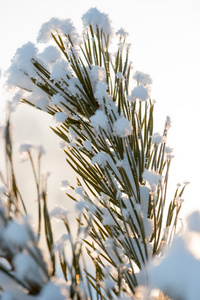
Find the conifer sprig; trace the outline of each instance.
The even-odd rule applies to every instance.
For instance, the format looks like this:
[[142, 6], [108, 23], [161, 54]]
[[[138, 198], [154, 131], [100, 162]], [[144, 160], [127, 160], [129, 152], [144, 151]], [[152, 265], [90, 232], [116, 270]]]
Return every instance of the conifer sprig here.
[[[129, 46], [126, 41], [127, 34], [121, 29], [115, 58], [109, 51], [111, 37], [108, 30], [102, 25], [90, 23], [86, 26], [82, 40], [77, 43], [73, 32], [63, 32], [63, 22], [56, 22], [60, 27], [57, 31], [51, 32], [51, 36], [61, 53], [63, 58], [48, 66], [36, 55], [30, 59], [31, 63], [29, 71], [19, 70], [30, 79], [32, 91], [27, 97], [23, 96], [23, 102], [43, 110], [52, 115], [59, 125], [51, 128], [65, 143], [64, 151], [66, 155], [67, 164], [77, 173], [77, 186], [70, 189], [77, 195], [67, 193], [67, 196], [76, 202], [76, 207], [79, 212], [78, 225], [78, 237], [84, 231], [84, 237], [81, 242], [72, 240], [69, 223], [66, 218], [62, 218], [69, 237], [72, 251], [72, 264], [68, 264], [65, 246], [61, 247], [58, 254], [60, 266], [65, 280], [71, 279], [70, 297], [75, 297], [76, 291], [84, 281], [84, 271], [87, 281], [87, 291], [92, 299], [91, 289], [95, 289], [98, 298], [105, 299], [119, 297], [124, 294], [128, 297], [134, 294], [138, 285], [148, 283], [147, 265], [153, 257], [163, 252], [163, 244], [170, 244], [176, 229], [178, 216], [181, 208], [181, 202], [176, 200], [182, 196], [185, 186], [181, 189], [177, 188], [174, 197], [170, 202], [167, 198], [168, 179], [172, 156], [171, 152], [166, 145], [167, 136], [170, 126], [170, 118], [166, 120], [163, 134], [153, 133], [154, 103], [150, 97], [150, 89], [151, 79], [148, 75], [141, 72], [136, 72], [133, 77], [136, 83], [131, 79], [131, 64], [129, 60]], [[47, 245], [53, 268], [51, 276], [56, 273], [56, 257], [53, 250], [54, 242], [51, 221], [46, 204], [46, 194], [42, 192], [45, 233]], [[83, 244], [93, 262], [95, 270], [95, 274], [90, 273], [85, 266], [83, 251]], [[39, 233], [41, 226], [41, 205], [39, 200], [38, 212], [39, 216]], [[38, 194], [42, 193], [35, 171]], [[16, 197], [19, 194], [15, 188]]]

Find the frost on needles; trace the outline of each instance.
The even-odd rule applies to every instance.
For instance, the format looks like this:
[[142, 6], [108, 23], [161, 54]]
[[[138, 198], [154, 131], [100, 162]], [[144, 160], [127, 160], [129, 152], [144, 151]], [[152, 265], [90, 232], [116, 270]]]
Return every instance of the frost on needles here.
[[[168, 200], [167, 189], [170, 166], [174, 150], [166, 145], [168, 131], [171, 126], [171, 120], [167, 116], [162, 133], [154, 133], [153, 128], [154, 104], [150, 96], [151, 76], [138, 70], [132, 74], [132, 66], [129, 60], [130, 44], [126, 41], [128, 34], [122, 27], [116, 32], [117, 42], [115, 55], [109, 52], [110, 41], [115, 39], [111, 22], [107, 14], [101, 12], [96, 8], [92, 8], [82, 16], [83, 26], [83, 35], [78, 34], [72, 20], [53, 18], [43, 24], [39, 32], [37, 42], [47, 44], [43, 52], [39, 52], [37, 46], [29, 42], [17, 50], [7, 74], [8, 75], [7, 86], [16, 88], [15, 106], [17, 97], [26, 103], [52, 115], [56, 125], [51, 129], [62, 139], [62, 147], [66, 155], [68, 165], [77, 173], [77, 187], [70, 186], [69, 178], [61, 180], [60, 187], [67, 192], [67, 196], [76, 202], [78, 226], [77, 238], [72, 237], [68, 219], [67, 207], [55, 207], [50, 214], [44, 200], [44, 223], [50, 260], [53, 264], [53, 273], [47, 267], [45, 275], [41, 272], [36, 283], [35, 256], [29, 258], [26, 248], [28, 236], [23, 235], [22, 244], [13, 255], [14, 270], [7, 269], [8, 274], [15, 272], [17, 286], [22, 285], [27, 268], [20, 268], [23, 260], [33, 276], [23, 290], [23, 297], [15, 299], [32, 299], [67, 299], [71, 298], [84, 299], [99, 298], [110, 299], [154, 299], [153, 291], [156, 287], [158, 298], [167, 295], [187, 300], [179, 287], [184, 281], [183, 275], [177, 270], [178, 284], [165, 279], [170, 270], [164, 261], [173, 262], [173, 256], [178, 254], [172, 249], [180, 249], [181, 241], [172, 242], [177, 227], [178, 217], [182, 204], [182, 195], [186, 184], [176, 187], [174, 197]], [[54, 241], [51, 222], [52, 218], [60, 219], [64, 224], [67, 232], [62, 235], [58, 241]], [[5, 225], [5, 231], [10, 232], [8, 236], [13, 240], [13, 232], [22, 232], [23, 221], [19, 220], [14, 215], [12, 224]], [[14, 295], [12, 290], [2, 287], [2, 294]], [[86, 262], [90, 259], [93, 263], [94, 271], [90, 272]], [[55, 260], [62, 272], [62, 280], [58, 278], [58, 272], [55, 266]], [[72, 253], [72, 261], [68, 255], [67, 243], [71, 245]], [[172, 247], [171, 252], [164, 258], [167, 246]], [[37, 284], [37, 291], [33, 289], [31, 283]], [[153, 266], [156, 258], [158, 267]], [[186, 250], [182, 257], [188, 256]], [[85, 247], [87, 253], [83, 255]]]

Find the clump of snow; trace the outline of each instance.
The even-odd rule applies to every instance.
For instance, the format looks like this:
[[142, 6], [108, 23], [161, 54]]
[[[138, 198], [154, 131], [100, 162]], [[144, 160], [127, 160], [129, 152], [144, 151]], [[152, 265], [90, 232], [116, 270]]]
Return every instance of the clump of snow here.
[[29, 243], [30, 239], [29, 230], [27, 222], [26, 223], [25, 219], [21, 218], [22, 219], [14, 220], [10, 221], [5, 229], [4, 233], [5, 239], [6, 240], [8, 244], [12, 245], [15, 247], [23, 248], [24, 247]]
[[56, 94], [54, 94], [51, 98], [51, 104], [54, 105], [59, 105], [57, 106], [61, 105], [61, 102], [65, 102], [65, 98], [61, 95], [58, 93]]
[[95, 92], [96, 88], [96, 86], [99, 82], [106, 83], [106, 71], [104, 67], [97, 66], [95, 65], [91, 65], [89, 68], [87, 65], [86, 69], [89, 76], [93, 91]]
[[126, 30], [121, 27], [116, 33], [117, 37], [118, 35], [122, 38], [126, 38], [129, 34]]
[[184, 201], [185, 200], [180, 197], [176, 197], [174, 203], [175, 201], [175, 205], [180, 206]]
[[82, 213], [85, 209], [87, 206], [86, 207], [86, 202], [83, 200], [79, 200], [81, 201], [77, 201], [75, 205], [75, 209], [77, 212], [81, 212]]
[[86, 194], [86, 193], [83, 187], [81, 186], [77, 186], [75, 189], [76, 194], [82, 198], [84, 198], [85, 200]]
[[64, 112], [58, 112], [56, 113], [55, 113], [53, 118], [56, 123], [64, 123], [65, 121], [68, 117], [66, 113]]
[[166, 158], [170, 159], [174, 158], [173, 148], [172, 148], [168, 146], [165, 147], [165, 152]]
[[119, 80], [119, 82], [122, 82], [124, 80], [124, 76], [123, 76], [122, 72], [117, 72], [116, 76]]
[[155, 192], [157, 186], [160, 185], [160, 184], [162, 180], [162, 176], [154, 171], [149, 170], [145, 170], [142, 175], [143, 178], [148, 182], [150, 186], [152, 191]]
[[7, 88], [17, 87], [31, 91], [34, 87], [34, 85], [33, 83], [27, 75], [23, 73], [19, 68], [18, 70], [17, 64], [16, 66], [13, 62], [9, 68], [6, 73], [7, 78], [6, 85], [7, 83]]
[[172, 125], [172, 120], [171, 116], [167, 116], [166, 119], [165, 124], [167, 131]]
[[181, 237], [176, 237], [173, 242], [166, 255], [163, 259], [152, 264], [149, 269], [149, 280], [151, 288], [157, 288], [161, 290], [168, 295], [171, 299], [196, 300], [200, 292], [199, 275], [200, 277], [200, 262], [191, 254], [187, 248], [186, 241]]
[[152, 84], [152, 80], [149, 74], [148, 74], [138, 71], [137, 70], [133, 76], [133, 80], [134, 78], [138, 83], [138, 84], [146, 86], [146, 85], [150, 85]]
[[69, 189], [70, 185], [69, 181], [66, 179], [64, 179], [60, 181], [60, 189], [64, 191], [68, 189]]
[[119, 118], [117, 121], [114, 122], [113, 127], [113, 131], [114, 135], [121, 137], [125, 137], [131, 134], [132, 132], [132, 126], [129, 120], [124, 117]]
[[18, 276], [21, 280], [26, 280], [29, 282], [34, 282], [41, 286], [42, 286], [44, 279], [45, 279], [44, 276], [41, 271], [38, 264], [36, 262], [30, 254], [19, 252], [14, 258], [14, 264], [16, 272]]
[[99, 105], [103, 105], [104, 103], [103, 99], [106, 99], [108, 96], [107, 90], [108, 88], [107, 84], [104, 83], [100, 81], [98, 83], [97, 81], [96, 88], [94, 95], [97, 100], [97, 101]]
[[66, 142], [64, 140], [60, 140], [58, 144], [58, 148], [61, 150], [63, 150], [66, 146]]
[[40, 156], [45, 154], [45, 151], [42, 145], [34, 145], [30, 143], [23, 143], [22, 145], [21, 143], [19, 150], [21, 158], [22, 163], [23, 162], [25, 161], [29, 158], [29, 154], [35, 153]]
[[72, 71], [70, 66], [68, 62], [65, 60], [61, 60], [63, 59], [59, 60], [55, 63], [54, 64], [52, 70], [50, 79], [56, 81], [54, 82], [59, 82], [61, 79], [66, 80], [67, 78], [67, 76], [71, 76], [72, 75]]
[[54, 218], [55, 219], [61, 220], [65, 220], [68, 213], [68, 211], [66, 210], [67, 209], [61, 206], [55, 206], [51, 212], [50, 213], [50, 217]]
[[37, 297], [37, 300], [59, 300], [65, 300], [70, 298], [69, 290], [70, 290], [69, 286], [68, 285], [64, 280], [56, 278], [51, 278], [53, 279], [46, 284], [45, 284], [40, 293]]
[[105, 130], [109, 129], [108, 128], [108, 119], [104, 111], [100, 109], [99, 108], [91, 118], [90, 116], [90, 120], [91, 124], [98, 133], [100, 127]]
[[152, 144], [158, 144], [166, 142], [166, 137], [162, 135], [159, 133], [154, 133], [152, 136]]
[[87, 28], [90, 24], [93, 28], [96, 34], [96, 26], [98, 26], [100, 30], [103, 29], [103, 32], [111, 37], [113, 33], [111, 22], [107, 14], [101, 12], [96, 8], [90, 8], [82, 17], [84, 28]]
[[89, 140], [85, 140], [83, 143], [83, 147], [88, 151], [93, 151], [91, 143]]
[[101, 166], [105, 166], [109, 158], [108, 154], [102, 151], [101, 151], [95, 155], [92, 159], [91, 163], [94, 164], [96, 163], [100, 165]]
[[1, 300], [14, 300], [13, 295], [11, 291], [5, 290], [7, 291], [3, 291], [1, 295]]
[[114, 226], [116, 224], [115, 221], [115, 220], [112, 216], [107, 209], [102, 209], [103, 214], [102, 217], [102, 223], [105, 227], [105, 225]]
[[18, 48], [14, 57], [12, 60], [12, 62], [16, 65], [18, 69], [22, 71], [30, 77], [32, 77], [34, 78], [36, 74], [32, 63], [32, 59], [35, 58], [36, 58], [37, 52], [38, 51], [36, 47], [32, 42], [25, 43], [22, 47]]
[[102, 288], [106, 290], [108, 292], [113, 289], [116, 288], [116, 284], [114, 280], [113, 280], [111, 276], [108, 275], [107, 278], [105, 276], [104, 281], [100, 281], [102, 282], [100, 283]]
[[35, 107], [40, 109], [44, 111], [46, 111], [46, 108], [49, 104], [49, 99], [46, 98], [48, 97], [39, 97], [35, 102]]
[[27, 90], [31, 90], [34, 88], [34, 84], [31, 82], [30, 78], [37, 78], [37, 74], [33, 65], [32, 60], [32, 59], [36, 58], [38, 50], [34, 44], [30, 42], [26, 43], [22, 47], [18, 48], [11, 62], [11, 66], [9, 68], [6, 73], [7, 79], [7, 87], [17, 86], [21, 88], [23, 88]]
[[95, 212], [95, 208], [93, 204], [89, 201], [88, 202], [87, 198], [85, 198], [82, 200], [77, 201], [75, 205], [75, 209], [78, 213], [82, 213], [85, 209], [92, 214], [96, 213]]
[[102, 192], [100, 193], [101, 197], [100, 196], [101, 199], [106, 205], [110, 203], [109, 202], [110, 197], [104, 193]]
[[128, 98], [131, 100], [139, 99], [143, 101], [146, 101], [149, 97], [149, 93], [148, 88], [147, 88], [142, 85], [139, 85], [135, 87], [132, 92], [130, 97]]
[[190, 184], [190, 182], [186, 180], [182, 183], [185, 185], [185, 186], [189, 184]]
[[72, 145], [76, 145], [77, 138], [77, 134], [73, 128], [72, 125], [69, 129], [68, 137], [71, 144]]
[[33, 144], [28, 143], [24, 143], [20, 145], [20, 149], [19, 150], [22, 155], [24, 152], [26, 152], [24, 153], [30, 152], [33, 147], [34, 147]]
[[47, 47], [43, 50], [44, 51], [40, 53], [39, 52], [38, 57], [41, 59], [46, 63], [53, 63], [60, 59], [61, 55], [60, 51], [54, 46], [51, 45]]
[[75, 206], [75, 210], [80, 213], [82, 213], [85, 208], [88, 212], [93, 213], [95, 208], [94, 204], [90, 201], [86, 192], [82, 186], [77, 186], [74, 191], [75, 191], [76, 195], [76, 201], [77, 199]]
[[70, 79], [68, 81], [69, 87], [68, 85], [67, 90], [69, 94], [74, 96], [78, 99], [82, 97], [82, 95], [78, 88], [79, 87], [80, 89], [84, 89], [83, 88], [80, 83], [79, 79], [75, 77], [70, 77]]
[[30, 102], [34, 104], [32, 105], [35, 105], [35, 107], [39, 108], [44, 111], [48, 110], [46, 108], [50, 103], [50, 99], [48, 95], [42, 89], [35, 85], [34, 85], [32, 90], [28, 93], [26, 93], [25, 99]]
[[52, 38], [51, 33], [55, 34], [64, 35], [70, 35], [71, 40], [73, 44], [79, 44], [80, 40], [79, 34], [77, 33], [76, 28], [75, 28], [71, 19], [61, 19], [53, 17], [48, 21], [43, 24], [40, 29], [38, 34], [37, 41], [37, 42], [44, 43], [48, 43]]
[[46, 153], [42, 145], [35, 145], [34, 150], [35, 148], [36, 153], [41, 156], [42, 155], [44, 155]]
[[140, 194], [141, 208], [144, 214], [145, 215], [147, 216], [149, 205], [149, 188], [146, 186], [140, 185]]
[[54, 247], [53, 246], [55, 252], [56, 251], [61, 251], [66, 245], [69, 240], [71, 242], [72, 241], [72, 237], [71, 234], [62, 234], [59, 238], [55, 240]]
[[198, 211], [194, 211], [196, 212], [191, 213], [187, 218], [188, 229], [192, 232], [196, 232], [200, 233], [200, 212]]
[[68, 54], [72, 59], [77, 60], [79, 59], [77, 58], [81, 58], [80, 57], [81, 52], [79, 47], [75, 46], [74, 47], [72, 46], [69, 48], [67, 48], [66, 53], [68, 53]]
[[101, 67], [99, 66], [94, 65], [92, 66], [91, 67], [90, 73], [92, 78], [97, 82], [99, 82], [100, 81], [105, 83], [106, 75], [106, 71], [104, 67]]
[[11, 281], [10, 279], [10, 283], [8, 283], [9, 279], [8, 280], [8, 276], [4, 279], [3, 280], [3, 281], [7, 281], [4, 283], [2, 282], [2, 273], [1, 276], [1, 281], [3, 288], [2, 292], [1, 293], [1, 300], [34, 300], [35, 298], [34, 296], [30, 295], [29, 295], [19, 287], [19, 284], [17, 287], [17, 284], [13, 284], [13, 280]]

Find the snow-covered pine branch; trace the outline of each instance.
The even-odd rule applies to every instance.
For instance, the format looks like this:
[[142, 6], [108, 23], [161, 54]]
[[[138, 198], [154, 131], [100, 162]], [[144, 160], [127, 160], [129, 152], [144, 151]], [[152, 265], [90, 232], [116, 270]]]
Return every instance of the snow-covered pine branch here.
[[[73, 188], [67, 180], [61, 181], [61, 189], [71, 189], [77, 194], [73, 197], [68, 190], [67, 196], [76, 201], [76, 208], [79, 216], [78, 236], [83, 236], [81, 241], [74, 242], [70, 232], [70, 228], [65, 216], [66, 208], [55, 208], [50, 216], [62, 220], [68, 232], [53, 246], [50, 221], [48, 223], [50, 238], [48, 246], [51, 259], [54, 259], [54, 251], [57, 251], [65, 282], [57, 285], [54, 279], [47, 279], [43, 289], [38, 289], [37, 299], [67, 299], [76, 295], [82, 299], [92, 298], [94, 291], [102, 298], [115, 299], [124, 296], [128, 298], [147, 293], [150, 299], [151, 288], [157, 287], [167, 294], [165, 287], [154, 282], [156, 276], [152, 276], [148, 266], [155, 257], [159, 257], [165, 253], [164, 245], [170, 246], [176, 229], [178, 216], [182, 202], [176, 200], [181, 198], [186, 185], [177, 188], [173, 199], [167, 199], [167, 190], [170, 164], [173, 157], [172, 149], [166, 146], [168, 132], [172, 121], [167, 117], [162, 135], [153, 131], [154, 102], [150, 96], [152, 80], [148, 74], [138, 71], [131, 75], [132, 67], [129, 57], [130, 44], [126, 41], [128, 33], [122, 28], [116, 32], [118, 39], [115, 54], [110, 53], [110, 43], [113, 38], [113, 30], [109, 16], [92, 7], [83, 17], [83, 34], [79, 35], [70, 19], [62, 20], [55, 17], [42, 25], [38, 35], [38, 43], [47, 43], [45, 50], [41, 53], [33, 43], [29, 42], [17, 50], [8, 72], [7, 86], [18, 87], [18, 96], [24, 102], [52, 115], [56, 125], [52, 129], [64, 143], [64, 150], [69, 166], [76, 171], [78, 177], [77, 186]], [[83, 244], [94, 264], [95, 275], [89, 272], [84, 264], [78, 264], [82, 254]], [[71, 266], [66, 257], [65, 242], [70, 241], [73, 252], [73, 261]], [[51, 41], [55, 41], [55, 47], [47, 44]], [[153, 283], [148, 287], [149, 275]], [[20, 262], [20, 257], [16, 262], [16, 269]], [[20, 277], [26, 271], [20, 270]], [[82, 279], [85, 271], [86, 282]], [[50, 220], [46, 210], [46, 218]]]

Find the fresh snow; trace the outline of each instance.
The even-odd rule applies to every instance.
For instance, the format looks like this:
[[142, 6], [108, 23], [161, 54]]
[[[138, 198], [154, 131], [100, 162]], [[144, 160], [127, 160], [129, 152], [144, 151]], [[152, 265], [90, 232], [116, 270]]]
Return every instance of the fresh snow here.
[[96, 8], [91, 8], [82, 16], [83, 26], [87, 28], [90, 24], [95, 29], [97, 25], [101, 31], [102, 28], [104, 32], [104, 33], [110, 37], [112, 36], [113, 32], [112, 28], [111, 23], [107, 14], [101, 12]]
[[158, 288], [161, 290], [174, 300], [178, 299], [187, 300], [197, 300], [200, 293], [200, 282], [199, 278], [200, 272], [200, 262], [194, 258], [194, 256], [188, 251], [187, 247], [187, 243], [183, 237], [176, 237], [173, 242], [171, 246], [167, 252], [166, 257], [159, 261], [155, 261], [149, 268], [150, 286], [152, 288]]
[[133, 90], [131, 94], [131, 99], [139, 99], [143, 101], [146, 101], [149, 97], [149, 93], [147, 88], [142, 85], [137, 85], [139, 86], [136, 86]]
[[56, 34], [66, 35], [70, 35], [70, 37], [73, 43], [76, 44], [80, 42], [80, 38], [79, 35], [76, 30], [71, 19], [61, 19], [53, 17], [48, 21], [44, 23], [40, 29], [39, 34], [38, 32], [37, 42], [42, 43], [47, 43], [51, 41], [52, 39], [51, 33]]
[[125, 29], [121, 27], [116, 33], [116, 35], [119, 35], [121, 37], [126, 38], [129, 34]]
[[39, 53], [38, 56], [41, 59], [48, 65], [48, 64], [52, 64], [61, 58], [61, 53], [57, 47], [51, 45], [47, 47], [46, 47], [43, 52]]
[[52, 281], [48, 282], [43, 288], [41, 292], [37, 298], [35, 299], [40, 300], [65, 300], [70, 298], [69, 295], [69, 291], [70, 289], [67, 283], [60, 279], [54, 278], [53, 277]]
[[134, 75], [133, 74], [133, 79], [135, 79], [138, 83], [138, 84], [146, 86], [146, 85], [150, 85], [152, 84], [152, 80], [149, 74], [144, 73], [140, 71], [136, 71]]
[[166, 142], [166, 137], [162, 135], [159, 133], [154, 133], [152, 136], [152, 144], [158, 144]]
[[108, 120], [107, 116], [103, 110], [99, 109], [97, 111], [96, 109], [95, 115], [93, 115], [90, 119], [91, 124], [97, 132], [99, 132], [99, 128], [101, 128], [105, 130], [109, 129], [108, 128]]
[[30, 238], [26, 221], [24, 220], [26, 219], [20, 218], [22, 219], [14, 220], [8, 223], [8, 225], [5, 229], [4, 232], [5, 240], [6, 240], [8, 244], [12, 245], [13, 247], [22, 248], [26, 246], [29, 242]]
[[129, 120], [124, 117], [119, 118], [117, 121], [116, 120], [113, 126], [113, 131], [114, 135], [121, 137], [125, 137], [131, 134], [132, 132], [132, 126]]
[[27, 281], [29, 281], [35, 283], [40, 286], [42, 286], [44, 280], [44, 276], [41, 271], [40, 268], [40, 267], [33, 258], [32, 256], [26, 253], [19, 252], [15, 257], [14, 260], [14, 266], [17, 274], [20, 279], [26, 282]]
[[146, 170], [145, 170], [142, 175], [144, 179], [148, 182], [151, 188], [152, 192], [155, 192], [156, 191], [156, 187], [160, 185], [162, 180], [162, 176], [154, 171]]
[[54, 114], [54, 118], [52, 119], [54, 119], [56, 123], [64, 123], [68, 116], [67, 115], [65, 112], [58, 112]]
[[59, 221], [60, 220], [65, 220], [68, 214], [68, 210], [65, 208], [61, 206], [57, 206], [57, 204], [52, 210], [50, 213], [50, 217], [55, 219]]

